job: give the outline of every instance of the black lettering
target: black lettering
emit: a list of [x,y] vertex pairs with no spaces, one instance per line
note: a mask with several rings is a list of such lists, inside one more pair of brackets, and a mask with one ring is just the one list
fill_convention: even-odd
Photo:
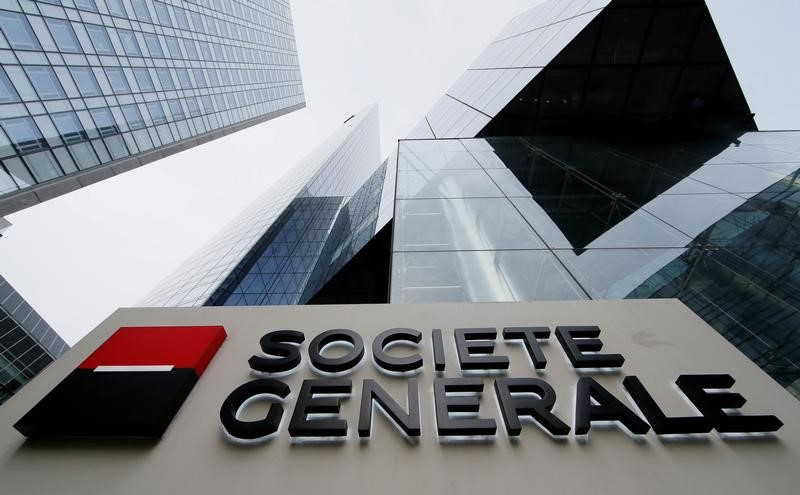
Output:
[[622,383],[657,435],[708,433],[713,427],[713,422],[703,416],[675,417],[667,417],[637,377],[628,375]]
[[703,415],[711,420],[716,430],[721,433],[751,433],[774,432],[781,428],[784,424],[778,418],[772,415],[727,415],[724,409],[739,409],[748,401],[738,393],[730,392],[709,392],[708,389],[730,389],[736,381],[728,374],[709,374],[707,375],[680,375],[676,383],[679,388]]
[[[556,330],[556,336],[566,353],[574,368],[608,368],[621,367],[625,361],[621,354],[602,354],[596,353],[604,347],[602,342],[598,337],[601,330],[596,326],[558,326]],[[593,354],[585,354],[587,352]]]
[[[535,378],[500,378],[495,380],[494,386],[508,435],[517,437],[521,432],[521,424],[519,417],[528,416],[535,420],[552,435],[557,436],[567,435],[571,428],[562,421],[551,412],[556,400],[556,394],[553,388],[543,380]],[[520,393],[534,394],[539,397],[521,396],[513,396]]]
[[[509,365],[509,359],[505,356],[491,356],[494,350],[494,340],[497,335],[496,328],[455,328],[455,339],[460,365],[462,370],[489,370],[508,369]],[[482,356],[477,356],[473,354],[487,354]]]
[[[333,329],[324,332],[316,336],[310,343],[308,352],[310,360],[314,367],[321,371],[333,373],[342,372],[352,369],[360,362],[364,354],[364,347],[362,338],[356,333],[351,330],[345,329]],[[322,356],[321,351],[324,347],[335,342],[348,342],[354,347],[344,356],[336,358],[330,358]]]
[[445,357],[443,341],[442,334],[440,329],[432,329],[432,344],[435,367],[435,371],[445,371]]
[[[480,394],[484,388],[483,380],[479,378],[435,378],[434,383],[434,394],[438,435],[445,436],[492,435],[496,434],[496,424],[494,419],[477,417],[463,418],[452,418],[449,413],[462,412],[478,412],[480,405]],[[453,396],[448,394],[457,392],[473,392],[477,395],[465,396]]]
[[351,381],[347,379],[313,379],[304,381],[301,387],[289,426],[289,432],[292,437],[342,437],[347,435],[347,421],[340,418],[310,419],[306,416],[310,414],[323,414],[338,415],[340,411],[341,397],[324,397],[324,395],[351,394]]
[[382,408],[400,427],[408,437],[418,437],[420,433],[420,419],[418,389],[418,384],[416,378],[408,379],[408,414],[375,380],[367,379],[363,381],[358,430],[360,437],[369,437],[371,432],[371,424],[373,405],[373,401],[378,403]]
[[[580,377],[577,385],[576,404],[575,431],[576,435],[583,435],[588,434],[592,421],[618,421],[634,434],[644,434],[649,431],[650,426],[591,377]],[[593,398],[598,404],[592,404]]]
[[272,396],[284,399],[290,394],[290,388],[283,382],[272,379],[258,379],[244,384],[236,388],[224,401],[220,410],[220,419],[224,428],[232,437],[245,440],[251,440],[265,437],[277,431],[284,411],[282,404],[273,401],[265,418],[257,421],[241,421],[236,416],[238,411],[245,402],[259,396]]
[[526,349],[534,365],[535,369],[544,369],[547,362],[537,339],[548,339],[550,335],[550,330],[546,327],[507,327],[503,329],[503,337],[507,340],[515,340],[522,339]]
[[394,342],[402,341],[417,344],[421,341],[422,335],[419,331],[407,328],[397,328],[384,331],[373,340],[372,351],[376,364],[380,367],[388,371],[401,372],[406,372],[418,369],[423,366],[423,359],[418,353],[405,357],[394,357],[385,352],[385,347]]
[[305,338],[302,332],[291,330],[281,330],[267,333],[260,340],[260,347],[265,354],[279,357],[272,358],[254,355],[248,361],[251,368],[256,371],[267,373],[277,373],[291,370],[298,366],[301,362],[301,356],[298,345],[304,342]]

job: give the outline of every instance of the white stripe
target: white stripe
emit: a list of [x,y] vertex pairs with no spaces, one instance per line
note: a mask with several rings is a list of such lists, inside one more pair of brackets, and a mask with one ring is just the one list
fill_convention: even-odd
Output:
[[133,365],[131,366],[98,366],[92,371],[101,372],[116,372],[133,371],[156,372],[161,372],[173,370],[174,365]]

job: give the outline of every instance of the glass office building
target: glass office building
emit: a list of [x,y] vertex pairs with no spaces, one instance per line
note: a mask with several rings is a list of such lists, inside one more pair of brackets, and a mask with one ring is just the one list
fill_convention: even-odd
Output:
[[[800,236],[800,132],[760,132],[704,1],[551,0],[513,19],[364,184],[363,218],[376,218],[371,238],[348,244],[353,227],[336,229],[340,200],[295,200],[266,235],[246,257],[227,257],[214,247],[206,254],[224,261],[196,265],[180,287],[162,288],[152,305],[240,305],[369,302],[414,303],[646,298],[678,298],[796,396],[800,394]],[[215,279],[212,289],[197,290],[201,297],[181,297],[207,275]],[[311,237],[326,245],[314,244],[309,269],[303,245]],[[337,265],[327,253],[347,252]],[[231,238],[217,241],[221,247],[236,244]],[[327,276],[317,277],[320,266],[329,268]]]
[[0,215],[4,215],[158,159],[162,157],[303,107],[304,98],[288,0],[247,1],[243,0],[0,0],[0,199]]
[[68,346],[58,335],[4,278],[0,275],[0,405],[43,369],[67,350]]
[[340,129],[258,199],[164,282],[142,303],[146,306],[256,305],[305,303],[374,235],[386,166],[380,159],[378,109],[375,104],[347,120]]

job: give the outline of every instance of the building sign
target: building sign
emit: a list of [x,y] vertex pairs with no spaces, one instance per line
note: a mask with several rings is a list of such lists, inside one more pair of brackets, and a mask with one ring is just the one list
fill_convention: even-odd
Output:
[[160,437],[226,337],[224,329],[220,326],[183,326],[179,327],[123,327],[118,330],[15,424],[15,428],[28,437]]
[[515,493],[531,490],[588,491],[675,493],[794,493],[800,452],[800,403],[681,303],[672,300],[468,304],[121,309],[0,408],[0,479],[10,493],[192,493],[249,492],[407,493],[411,488],[427,492],[476,494],[500,490]]

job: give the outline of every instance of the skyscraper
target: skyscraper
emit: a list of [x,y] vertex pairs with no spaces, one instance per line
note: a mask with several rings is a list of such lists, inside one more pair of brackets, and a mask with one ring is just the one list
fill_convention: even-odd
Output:
[[[287,208],[283,224],[271,221],[269,230],[244,228],[239,246],[259,246],[247,258],[205,251],[220,262],[196,264],[181,275],[182,284],[163,284],[149,305],[294,304],[312,302],[473,302],[677,297],[795,395],[800,389],[800,288],[798,251],[800,213],[800,132],[759,132],[707,6],[702,0],[680,2],[585,0],[552,0],[514,18],[385,161],[382,193],[370,193],[375,236],[352,244],[337,241],[334,228],[302,229],[299,238]],[[316,256],[313,269],[304,264],[305,253],[289,247],[314,234],[327,245],[320,254],[348,246],[349,263],[331,264],[325,256]],[[261,280],[274,280],[273,259],[298,268],[303,284],[289,283],[275,293],[262,290]],[[189,297],[174,296],[193,290],[197,280],[215,280]],[[336,225],[320,208],[322,225]],[[275,236],[287,236],[294,244],[287,244]]]
[[0,405],[22,386],[68,349],[67,345],[47,323],[1,275],[0,278]]
[[175,1],[135,0],[52,0],[30,1],[4,0],[0,6],[0,216],[15,211],[153,161],[157,159],[303,107],[305,103],[288,0],[253,2],[234,0]]
[[374,104],[348,119],[337,132],[317,148],[288,174],[267,191],[164,282],[143,304],[150,306],[255,305],[306,303],[333,274],[374,234],[386,166],[380,159],[378,109]]

